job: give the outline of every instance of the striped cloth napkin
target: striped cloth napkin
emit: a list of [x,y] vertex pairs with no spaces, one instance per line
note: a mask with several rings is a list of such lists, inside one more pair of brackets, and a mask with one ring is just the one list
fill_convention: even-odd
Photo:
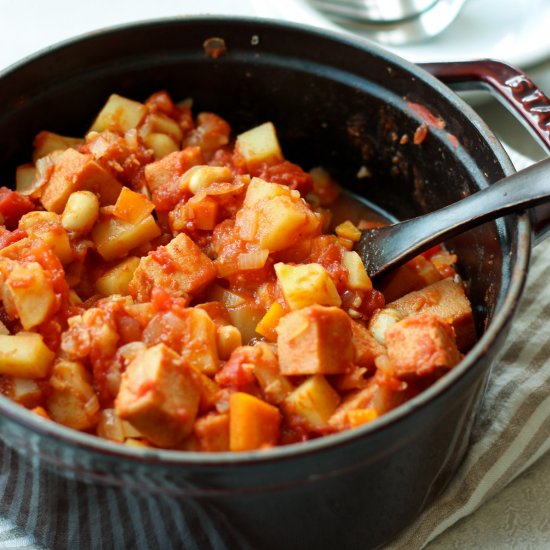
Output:
[[[455,478],[443,495],[426,510],[422,516],[388,547],[393,550],[412,550],[422,548],[460,519],[472,513],[546,453],[550,448],[550,340],[547,336],[548,319],[550,315],[550,290],[547,283],[547,274],[550,267],[550,238],[535,249],[526,292],[517,317],[501,356],[493,368],[482,408],[473,431],[471,447]],[[157,530],[159,524],[166,525],[176,537],[182,525],[197,535],[196,540],[180,540],[174,547],[205,549],[246,548],[246,543],[234,529],[231,538],[217,538],[214,530],[207,527],[222,522],[231,531],[224,517],[204,517],[200,509],[182,511],[175,502],[140,502],[134,494],[116,493],[114,489],[102,489],[58,478],[40,470],[38,463],[29,464],[14,452],[0,445],[0,548],[46,549],[51,548],[160,548]],[[512,155],[517,167],[525,166],[526,160]],[[44,522],[44,514],[55,514],[55,522]],[[66,495],[58,501],[51,495]]]

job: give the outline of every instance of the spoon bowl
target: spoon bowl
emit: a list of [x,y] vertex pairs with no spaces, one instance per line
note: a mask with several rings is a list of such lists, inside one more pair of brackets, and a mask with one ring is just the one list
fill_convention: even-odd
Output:
[[360,241],[356,244],[356,250],[360,256],[370,277],[376,277],[398,267],[415,256],[444,241],[484,222],[495,219],[511,212],[517,212],[550,200],[550,157],[535,164],[446,207],[412,219],[381,227],[363,230]]

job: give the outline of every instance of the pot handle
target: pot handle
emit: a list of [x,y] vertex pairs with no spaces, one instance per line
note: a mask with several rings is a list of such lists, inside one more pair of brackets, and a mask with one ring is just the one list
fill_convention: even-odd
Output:
[[[419,65],[425,70],[445,83],[449,84],[458,89],[489,89],[526,127],[544,149],[550,153],[550,100],[524,72],[503,62],[487,59],[483,60],[456,62],[424,63]],[[550,205],[542,205],[533,209],[534,213],[535,244],[550,234]]]

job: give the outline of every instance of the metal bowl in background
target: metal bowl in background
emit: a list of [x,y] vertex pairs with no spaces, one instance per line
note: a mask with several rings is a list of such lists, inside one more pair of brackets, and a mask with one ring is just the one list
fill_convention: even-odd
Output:
[[440,34],[450,25],[460,12],[465,0],[309,0],[314,7],[334,22],[348,30],[360,33],[382,44],[396,46],[422,41]]
[[[468,282],[480,339],[460,364],[426,391],[367,426],[312,441],[258,452],[208,454],[127,447],[44,420],[0,395],[0,437],[22,457],[11,462],[19,468],[10,479],[20,492],[32,491],[12,519],[54,548],[70,548],[75,539],[62,538],[63,525],[73,526],[99,548],[128,547],[265,548],[373,548],[382,546],[413,521],[446,487],[463,459],[491,366],[509,329],[526,280],[533,227],[528,214],[509,216],[475,229],[447,243],[460,256],[460,271]],[[167,89],[176,99],[194,97],[196,110],[214,111],[230,121],[236,133],[270,119],[275,123],[286,157],[308,168],[322,163],[342,184],[402,219],[444,206],[514,171],[500,143],[479,117],[448,88],[425,70],[371,44],[299,26],[251,19],[217,18],[183,18],[136,24],[93,33],[46,50],[0,74],[0,177],[3,182],[13,181],[14,167],[30,158],[33,137],[45,128],[63,134],[83,134],[111,92],[142,100],[156,90]],[[487,81],[522,109],[536,109],[543,99],[524,75],[502,64],[481,62],[468,65],[432,66],[428,69],[453,81]],[[202,44],[211,36],[224,39],[228,54],[216,59],[206,56]],[[420,146],[397,138],[403,134],[412,135],[421,124],[429,125],[429,135]],[[41,515],[33,524],[24,513],[29,502]],[[374,177],[358,180],[356,172],[366,164]],[[550,147],[548,128],[541,126],[539,136]],[[32,492],[38,478],[44,490]]]

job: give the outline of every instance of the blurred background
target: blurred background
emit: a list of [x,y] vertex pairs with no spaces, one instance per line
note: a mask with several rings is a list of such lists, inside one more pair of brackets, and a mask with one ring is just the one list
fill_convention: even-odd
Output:
[[[303,23],[376,41],[412,62],[448,61],[489,58],[505,61],[524,70],[546,93],[550,95],[550,0],[233,0],[204,0],[200,2],[188,0],[127,0],[83,2],[72,2],[68,0],[50,0],[44,3],[33,0],[0,0],[0,69],[38,50],[65,39],[101,28],[144,19],[203,14],[219,14],[256,16]],[[472,103],[496,134],[514,149],[529,158],[538,159],[544,155],[518,123],[489,94],[471,93],[464,97]]]
[[[0,0],[0,71],[34,52],[71,37],[106,27],[145,19],[204,14],[247,15],[308,24],[335,32],[348,33],[363,39],[373,39],[411,62],[450,61],[491,58],[507,62],[524,70],[546,94],[550,94],[550,0],[203,0],[199,2],[187,0],[96,0],[92,2],[17,0]],[[550,548],[550,528],[547,503],[550,498],[550,457],[548,455],[501,493],[468,518],[446,532],[431,544],[429,548]],[[465,96],[502,141],[506,143],[517,166],[546,156],[518,122],[488,93],[476,92]],[[531,539],[535,523],[539,532],[549,533],[545,540]]]

